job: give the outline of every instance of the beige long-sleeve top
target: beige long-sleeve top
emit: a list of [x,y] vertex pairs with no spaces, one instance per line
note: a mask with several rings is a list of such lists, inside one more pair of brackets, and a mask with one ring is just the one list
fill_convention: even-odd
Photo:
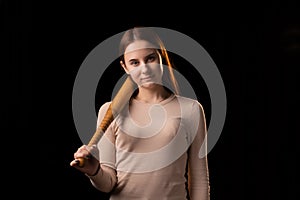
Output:
[[[122,113],[117,116],[108,128],[98,144],[100,151],[100,156],[101,169],[97,175],[89,177],[94,187],[104,192],[111,192],[110,200],[185,200],[189,198],[193,200],[210,200],[209,178],[206,147],[207,143],[206,136],[207,131],[205,117],[203,108],[198,101],[176,95],[172,95],[158,104],[152,104],[139,101],[135,99],[131,99],[130,103],[126,106]],[[110,103],[106,102],[99,110],[97,127],[102,119]]]

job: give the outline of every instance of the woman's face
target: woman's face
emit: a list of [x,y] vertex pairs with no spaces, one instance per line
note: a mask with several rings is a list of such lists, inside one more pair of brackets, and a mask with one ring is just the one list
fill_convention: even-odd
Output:
[[121,62],[122,67],[123,67],[127,74],[130,74],[133,80],[141,87],[149,87],[155,84],[162,84],[163,67],[161,63],[161,58],[158,52],[155,47],[146,41],[140,40],[134,42],[127,46],[125,50],[124,59],[125,63]]

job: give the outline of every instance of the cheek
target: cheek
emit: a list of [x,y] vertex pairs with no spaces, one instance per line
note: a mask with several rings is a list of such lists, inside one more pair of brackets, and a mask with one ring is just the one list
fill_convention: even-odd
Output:
[[162,78],[163,72],[163,67],[161,65],[157,64],[152,66],[152,71],[156,76],[158,78]]
[[134,81],[135,82],[138,84],[139,76],[140,78],[141,70],[139,68],[135,68],[131,70],[130,69],[129,73]]

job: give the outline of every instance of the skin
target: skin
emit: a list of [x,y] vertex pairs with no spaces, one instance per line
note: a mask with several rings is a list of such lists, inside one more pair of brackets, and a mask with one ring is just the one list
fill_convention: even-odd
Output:
[[151,48],[151,43],[150,45],[147,41],[139,40],[128,45],[125,51],[124,57],[125,63],[121,61],[120,63],[123,68],[127,74],[130,74],[133,79],[139,87],[139,92],[135,98],[142,101],[149,103],[156,103],[161,101],[167,98],[170,94],[164,88],[162,84],[163,66],[161,63],[161,57],[159,53],[155,48]]
[[[70,166],[71,166],[86,174],[90,176],[94,175],[97,171],[99,164],[99,162],[97,158],[91,155],[99,155],[96,153],[98,150],[96,146],[94,146],[90,147],[86,145],[82,145],[74,154],[74,159],[75,160],[71,161]],[[77,159],[80,159],[78,158],[83,158],[85,159],[85,163],[84,166],[80,167],[78,165]]]

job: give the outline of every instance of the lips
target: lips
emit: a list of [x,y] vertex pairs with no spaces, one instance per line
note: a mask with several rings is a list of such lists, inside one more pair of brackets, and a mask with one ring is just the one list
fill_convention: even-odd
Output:
[[142,81],[148,81],[152,80],[153,76],[147,76],[140,79]]

